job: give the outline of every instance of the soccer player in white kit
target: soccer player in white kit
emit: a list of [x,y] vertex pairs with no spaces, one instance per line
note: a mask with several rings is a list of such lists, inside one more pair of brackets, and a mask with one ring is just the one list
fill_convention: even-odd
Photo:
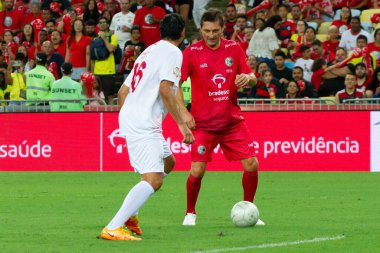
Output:
[[[101,238],[109,240],[142,240],[131,235],[130,230],[138,235],[142,234],[137,218],[137,212],[150,196],[162,186],[164,176],[170,172],[174,166],[175,160],[162,134],[162,122],[168,111],[171,114],[184,138],[183,143],[191,144],[194,140],[192,133],[184,121],[178,109],[175,94],[180,78],[182,59],[182,54],[178,47],[185,36],[185,24],[181,16],[177,14],[168,14],[160,23],[160,31],[162,40],[150,46],[138,57],[130,74],[118,92],[119,102],[122,107],[119,116],[120,133],[125,135],[131,164],[141,176],[141,181],[130,190],[118,212],[106,227],[101,231]],[[123,228],[124,224],[129,230]]]

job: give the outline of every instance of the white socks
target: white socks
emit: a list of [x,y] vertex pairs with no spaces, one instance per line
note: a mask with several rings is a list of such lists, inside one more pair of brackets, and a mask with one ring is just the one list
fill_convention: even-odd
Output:
[[129,192],[126,197],[121,207],[117,213],[111,221],[107,226],[108,229],[112,230],[122,226],[132,215],[137,213],[140,208],[154,192],[153,188],[147,181],[141,181],[133,187]]

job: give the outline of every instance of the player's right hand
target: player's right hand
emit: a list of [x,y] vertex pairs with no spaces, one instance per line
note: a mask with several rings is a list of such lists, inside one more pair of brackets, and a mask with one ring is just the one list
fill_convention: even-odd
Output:
[[187,126],[186,124],[181,124],[180,126],[179,124],[179,129],[183,136],[184,137],[183,142],[184,143],[189,144],[193,143],[195,138],[194,137],[191,131]]
[[189,129],[191,129],[191,130],[195,129],[195,121],[192,115],[187,111],[185,112],[183,112],[183,117],[184,121]]

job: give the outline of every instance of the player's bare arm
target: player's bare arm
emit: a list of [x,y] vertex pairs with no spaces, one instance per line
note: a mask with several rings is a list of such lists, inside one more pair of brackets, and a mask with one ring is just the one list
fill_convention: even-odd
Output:
[[129,87],[127,85],[123,84],[120,88],[118,92],[118,99],[120,108],[122,107],[128,94],[129,94]]
[[114,52],[116,50],[116,46],[113,45],[109,42],[107,36],[106,38],[106,33],[104,31],[100,31],[99,34],[99,35],[103,40],[107,49],[110,53]]
[[173,82],[162,80],[160,86],[160,94],[162,98],[164,104],[167,109],[173,118],[176,122],[178,126],[180,131],[184,137],[183,142],[187,144],[189,144],[193,143],[194,139],[194,137],[191,131],[183,119],[181,114],[178,108],[178,104],[175,96],[173,92]]
[[176,97],[179,109],[182,114],[184,121],[188,127],[188,128],[193,129],[195,129],[195,121],[192,115],[188,111],[185,105],[184,100],[182,88],[183,81],[180,81],[179,84],[179,89],[177,90]]
[[256,85],[257,81],[256,76],[252,73],[250,74],[239,74],[236,76],[235,83],[238,88],[243,87],[252,86]]

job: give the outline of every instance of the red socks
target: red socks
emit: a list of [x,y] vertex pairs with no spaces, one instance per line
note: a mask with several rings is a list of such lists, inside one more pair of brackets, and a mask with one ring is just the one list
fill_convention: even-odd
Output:
[[244,201],[246,201],[253,202],[255,195],[258,183],[258,172],[256,171],[250,172],[252,171],[244,171],[242,179],[242,184],[244,192]]
[[186,213],[192,213],[196,214],[195,207],[200,189],[201,188],[201,184],[202,178],[197,178],[189,174],[189,175],[186,186],[187,192],[187,209]]
[[[186,186],[187,192],[187,209],[186,213],[192,213],[196,214],[195,207],[201,186],[201,184],[202,178],[197,178],[189,174]],[[252,172],[244,171],[242,179],[242,183],[244,191],[244,200],[246,201],[253,202],[255,195],[258,183],[258,172],[256,171]]]

